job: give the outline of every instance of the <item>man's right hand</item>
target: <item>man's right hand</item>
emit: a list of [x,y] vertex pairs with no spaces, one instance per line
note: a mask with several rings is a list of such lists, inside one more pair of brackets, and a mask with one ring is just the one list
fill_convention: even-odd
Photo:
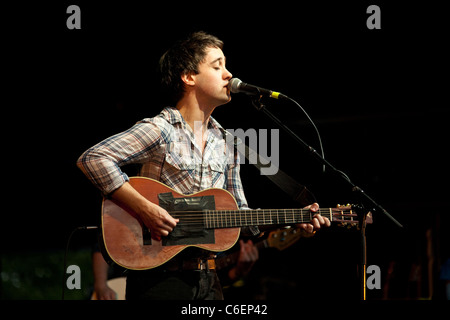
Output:
[[161,240],[161,237],[166,236],[170,233],[179,221],[179,219],[174,219],[166,210],[159,206],[149,201],[148,202],[148,208],[139,212],[139,215],[144,223],[150,231],[152,239],[159,241]]
[[163,208],[151,202],[144,197],[127,182],[126,182],[112,194],[112,198],[121,202],[130,208],[139,215],[143,222],[150,231],[153,240],[160,241],[162,236],[167,236],[173,229],[179,221],[179,219],[175,219]]

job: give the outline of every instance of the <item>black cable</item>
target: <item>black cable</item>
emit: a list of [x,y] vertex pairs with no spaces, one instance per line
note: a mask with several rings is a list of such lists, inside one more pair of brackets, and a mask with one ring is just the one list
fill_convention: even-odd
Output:
[[[287,96],[286,97],[287,99],[292,102],[299,107],[306,116],[309,121],[312,125],[315,130],[318,137],[319,145],[321,153],[322,158],[325,159],[323,147],[321,137],[319,132],[315,124],[306,111],[298,102],[291,98]],[[325,173],[326,166],[324,164],[323,167],[323,173]]]

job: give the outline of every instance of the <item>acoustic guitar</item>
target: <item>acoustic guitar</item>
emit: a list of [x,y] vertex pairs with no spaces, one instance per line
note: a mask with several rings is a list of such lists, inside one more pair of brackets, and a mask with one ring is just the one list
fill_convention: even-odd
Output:
[[[152,269],[163,264],[188,247],[196,247],[214,252],[228,251],[237,241],[240,233],[240,227],[267,225],[286,225],[310,222],[314,214],[309,209],[273,209],[239,210],[233,195],[224,189],[212,188],[190,195],[184,195],[153,179],[142,177],[132,177],[129,182],[137,191],[150,201],[159,205],[165,209],[175,218],[179,219],[178,224],[170,234],[159,241],[152,239],[149,231],[135,212],[123,204],[111,199],[104,199],[102,206],[102,228],[105,251],[113,261],[124,268],[136,270]],[[318,213],[334,222],[349,224],[358,224],[357,215],[350,206],[342,208],[320,208]]]

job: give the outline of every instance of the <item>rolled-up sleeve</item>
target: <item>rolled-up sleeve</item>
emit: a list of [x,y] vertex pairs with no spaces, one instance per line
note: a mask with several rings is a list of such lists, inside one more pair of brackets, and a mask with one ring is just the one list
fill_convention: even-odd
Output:
[[154,123],[148,122],[136,124],[130,129],[106,139],[85,151],[78,159],[77,165],[92,183],[106,196],[110,194],[129,180],[128,176],[122,171],[120,167],[127,164],[146,162],[151,156],[154,148],[158,146],[161,135],[161,130]]

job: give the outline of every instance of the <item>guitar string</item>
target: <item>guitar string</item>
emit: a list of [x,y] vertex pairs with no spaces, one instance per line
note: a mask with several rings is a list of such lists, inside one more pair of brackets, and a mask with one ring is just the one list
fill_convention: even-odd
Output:
[[[178,215],[181,217],[197,217],[207,215],[214,215],[219,216],[243,214],[241,215],[261,216],[270,214],[281,215],[287,214],[292,215],[292,214],[299,215],[308,215],[313,214],[330,215],[330,211],[329,209],[323,209],[316,212],[304,211],[297,209],[265,209],[263,210],[206,210],[202,211],[188,210],[169,211],[169,214],[174,215]],[[332,211],[331,215],[336,216],[357,216],[357,214],[347,213],[343,211]]]
[[[269,217],[269,214],[250,213],[228,212],[202,212],[202,214],[194,214],[174,213],[172,212],[174,218],[178,218],[185,221],[215,221],[242,220],[253,220],[257,221],[274,220],[278,221],[283,220],[289,220],[296,221],[300,219],[300,221],[308,220],[309,221],[312,217],[310,213],[305,213],[295,214],[287,212],[283,214],[283,213],[272,216]],[[330,215],[327,213],[323,213],[324,216]]]
[[[246,210],[228,210],[182,211],[171,211],[170,213],[176,218],[180,218],[181,220],[178,224],[184,225],[213,226],[239,226],[243,225],[242,221],[244,220],[244,225],[271,224],[285,224],[309,222],[312,215],[318,213],[324,216],[329,217],[334,216],[333,221],[340,222],[356,222],[358,221],[352,218],[358,215],[354,214],[342,213],[347,210],[332,209],[331,213],[329,209],[321,208],[318,212],[311,212],[307,209],[273,209],[251,210],[251,213]],[[273,210],[278,212],[278,216],[270,218],[266,216]],[[297,213],[295,217],[283,216],[283,214],[290,215],[295,213]],[[238,213],[245,213],[242,215],[238,215]],[[266,213],[266,215],[260,215],[261,213]],[[196,213],[194,214],[185,214],[187,213]],[[279,216],[281,212],[281,218]],[[350,219],[345,219],[347,217]]]
[[[201,213],[214,213],[219,214],[224,213],[233,214],[238,213],[253,214],[257,215],[261,214],[274,213],[278,212],[279,214],[290,213],[290,214],[294,213],[307,214],[311,213],[316,214],[330,214],[330,209],[326,208],[322,208],[317,212],[313,212],[306,209],[271,209],[249,210],[244,209],[238,210],[208,210],[210,209],[204,210],[178,210],[168,211],[169,213],[173,213],[177,214],[180,213],[186,216],[189,216],[185,213],[193,213],[197,215]],[[343,210],[331,209],[333,215],[341,215],[339,214],[347,215],[351,215],[356,216],[356,214],[344,213],[345,212],[349,212],[349,210]]]
[[272,214],[276,216],[285,215],[308,216],[319,214],[329,216],[355,217],[358,215],[356,214],[340,212],[329,212],[329,210],[325,210],[317,212],[307,212],[292,210],[288,210],[273,212],[270,210],[251,212],[247,212],[247,210],[208,210],[204,211],[168,211],[171,215],[183,218],[189,218],[189,217],[202,219],[206,216],[211,217],[244,216],[259,217],[263,217]]

